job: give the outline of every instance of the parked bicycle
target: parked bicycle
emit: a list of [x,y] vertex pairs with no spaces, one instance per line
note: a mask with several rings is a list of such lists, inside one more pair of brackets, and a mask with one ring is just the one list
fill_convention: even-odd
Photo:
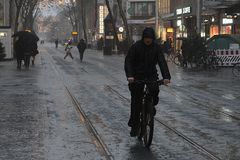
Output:
[[236,63],[233,68],[232,71],[232,72],[236,77],[240,77],[240,63]]
[[167,53],[166,52],[167,56],[166,58],[167,62],[174,62],[175,54],[173,49],[171,49],[173,48],[169,49]]
[[185,60],[181,52],[181,50],[177,50],[177,51],[174,57],[174,62],[173,60],[174,64],[176,64],[177,66],[186,67],[187,65],[186,58]]
[[140,114],[139,131],[138,138],[139,140],[143,140],[145,147],[149,148],[152,143],[154,127],[154,116],[156,113],[156,111],[153,104],[153,98],[149,91],[148,86],[148,84],[157,83],[160,85],[163,85],[163,80],[153,81],[147,81],[140,80],[135,82],[135,83],[139,83],[144,84],[144,94],[142,102],[141,110]]
[[222,59],[221,59],[211,52],[207,52],[207,53],[201,55],[200,57],[196,58],[196,67],[199,68],[207,69],[212,70],[219,70],[222,65],[223,67],[223,63]]

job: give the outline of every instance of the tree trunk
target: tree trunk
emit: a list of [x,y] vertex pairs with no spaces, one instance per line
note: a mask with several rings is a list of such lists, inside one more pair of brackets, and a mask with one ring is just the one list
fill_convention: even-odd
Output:
[[88,40],[86,28],[86,12],[84,8],[84,4],[83,0],[81,0],[81,4],[82,8],[81,6],[82,21],[82,25],[84,33],[84,37],[86,42],[86,44],[88,44]]
[[97,23],[98,17],[97,19],[98,15],[98,11],[97,13],[98,9],[98,0],[95,0],[95,18],[96,16],[95,20],[95,24],[94,25],[96,29],[97,27]]
[[10,0],[9,3],[9,25],[12,26],[12,11],[13,5],[12,4],[13,0]]
[[109,13],[112,24],[113,25],[114,37],[116,41],[117,46],[119,47],[119,40],[117,34],[116,26],[115,21],[113,18],[113,16],[109,2],[109,0],[105,0]]
[[129,31],[127,20],[126,16],[123,10],[122,4],[122,0],[117,0],[119,8],[119,11],[124,24],[124,27],[126,31],[126,36],[128,44],[128,48],[131,43],[132,41],[132,38]]

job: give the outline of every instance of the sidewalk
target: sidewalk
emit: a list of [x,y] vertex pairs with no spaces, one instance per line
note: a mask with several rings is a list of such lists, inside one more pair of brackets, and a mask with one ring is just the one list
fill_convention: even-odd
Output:
[[50,160],[95,159],[95,157],[101,157],[97,151],[95,145],[91,140],[84,126],[80,121],[76,111],[70,100],[66,95],[64,88],[52,69],[47,55],[43,50],[37,58],[36,65],[27,70],[24,68],[21,70],[16,70],[16,61],[10,61],[0,62],[0,144],[0,159],[5,160],[15,160],[46,159]]

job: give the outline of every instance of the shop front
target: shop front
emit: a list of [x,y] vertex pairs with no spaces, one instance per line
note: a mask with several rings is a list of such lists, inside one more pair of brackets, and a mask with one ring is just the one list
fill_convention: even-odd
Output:
[[180,50],[181,48],[182,43],[182,39],[186,38],[196,33],[197,19],[194,11],[195,9],[191,6],[185,6],[187,7],[177,8],[175,10],[175,19],[173,20],[174,34],[174,47],[176,50]]
[[126,13],[128,23],[132,37],[133,40],[136,41],[140,39],[141,39],[142,33],[145,27],[150,27],[155,28],[156,22],[155,24],[156,10],[156,4],[155,6],[156,1],[154,0],[142,1],[144,0],[127,0],[126,11],[127,9],[127,15]]
[[5,53],[6,55],[5,59],[11,59],[13,58],[12,49],[12,37],[11,39],[12,34],[11,27],[1,26],[0,27],[0,41],[3,45],[4,49],[5,47]]

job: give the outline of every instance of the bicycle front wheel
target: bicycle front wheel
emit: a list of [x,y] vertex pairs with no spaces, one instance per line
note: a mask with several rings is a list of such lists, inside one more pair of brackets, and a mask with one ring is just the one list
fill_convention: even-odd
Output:
[[154,116],[150,113],[149,112],[146,116],[146,129],[144,137],[143,135],[144,143],[145,147],[149,148],[152,143],[153,136],[154,126]]
[[238,64],[235,64],[232,70],[232,72],[235,76],[240,77],[240,63],[236,63]]
[[178,55],[174,57],[174,64],[176,64],[178,66],[182,65],[181,64],[182,59],[180,59],[182,58]]
[[210,64],[212,70],[213,69],[217,71],[223,66],[223,62],[221,58],[220,60],[220,58],[215,56],[214,58],[213,56]]
[[154,126],[154,115],[153,111],[154,109],[153,100],[152,98],[148,100],[146,104],[145,108],[146,106],[145,110],[146,108],[145,116],[144,121],[145,119],[145,131],[143,137],[144,144],[146,148],[149,148],[152,143],[153,136]]

